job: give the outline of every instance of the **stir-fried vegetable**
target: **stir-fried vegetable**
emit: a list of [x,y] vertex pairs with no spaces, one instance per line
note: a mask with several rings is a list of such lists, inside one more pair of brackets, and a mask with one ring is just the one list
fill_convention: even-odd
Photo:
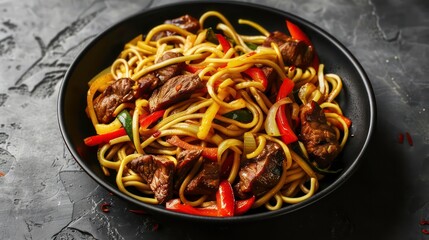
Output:
[[182,213],[201,216],[220,217],[228,217],[241,215],[245,213],[250,210],[253,205],[255,201],[255,196],[242,200],[235,200],[234,195],[231,184],[227,180],[223,180],[219,185],[219,189],[216,193],[216,200],[217,204],[206,207],[194,207],[187,204],[181,203],[180,199],[172,199],[166,203],[166,209]]
[[216,34],[217,39],[219,43],[222,47],[223,51],[224,52],[226,53],[231,47],[231,46],[227,39],[221,34]]
[[234,216],[235,202],[233,191],[231,184],[226,180],[224,180],[220,182],[218,190],[216,193],[216,199],[218,210],[218,214],[221,216]]
[[177,212],[194,215],[201,216],[207,216],[216,217],[218,216],[218,212],[217,208],[212,208],[194,207],[190,205],[181,203],[180,199],[172,199],[166,203],[166,209]]
[[148,115],[141,115],[141,117],[139,122],[140,126],[140,128],[145,129],[149,127],[151,125],[156,122],[161,118],[162,118],[163,114],[164,114],[165,110],[158,110],[160,111],[156,111]]
[[171,138],[167,139],[167,142],[178,147],[188,150],[202,150],[202,156],[212,160],[215,161],[217,160],[217,156],[218,148],[213,148],[198,146],[190,144],[182,140],[177,136],[172,136]]
[[127,134],[126,130],[123,128],[119,128],[121,129],[115,130],[115,131],[103,134],[91,136],[84,139],[84,141],[85,145],[90,146],[96,146],[102,144],[108,143],[110,140],[123,136]]
[[248,123],[252,121],[253,119],[253,115],[251,111],[247,109],[240,109],[236,110],[223,114],[223,116],[243,123]]
[[123,109],[117,116],[118,120],[120,121],[126,131],[127,135],[129,136],[131,140],[133,139],[132,126],[132,118],[130,114],[127,110]]
[[253,67],[244,71],[244,73],[248,75],[255,81],[261,82],[265,90],[266,88],[267,90],[268,82],[265,73],[259,68],[255,67]]
[[[276,122],[282,139],[285,144],[289,144],[298,140],[297,136],[296,135],[291,127],[287,118],[286,111],[286,106],[282,105],[277,112],[276,118]],[[292,91],[294,86],[294,82],[291,80],[287,78],[286,77],[283,81],[277,96],[276,100],[279,101],[282,99],[286,98]]]
[[219,44],[218,38],[217,38],[216,34],[211,27],[209,28],[207,28],[206,36],[206,40],[215,44]]
[[319,59],[317,54],[312,43],[309,38],[298,26],[291,22],[287,20],[286,19],[286,23],[289,33],[291,34],[292,38],[303,41],[311,47],[312,47],[314,52],[314,57],[311,66],[315,69],[317,70],[319,65]]

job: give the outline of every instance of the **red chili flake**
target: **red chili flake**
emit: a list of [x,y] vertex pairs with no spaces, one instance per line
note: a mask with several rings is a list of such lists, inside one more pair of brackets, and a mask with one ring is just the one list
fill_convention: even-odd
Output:
[[422,229],[422,233],[425,234],[429,234],[429,230],[427,229]]
[[421,225],[429,225],[429,220],[422,220],[418,223]]
[[406,132],[406,137],[408,142],[410,146],[413,146],[413,140],[409,132]]
[[403,143],[404,139],[404,135],[405,134],[401,133],[400,132],[398,141],[401,145]]
[[248,53],[247,52],[247,57],[248,57],[252,56],[256,54],[257,53],[253,51]]
[[5,172],[4,174],[1,170],[0,172],[0,177],[5,176]]
[[129,212],[133,212],[132,213],[144,215],[147,214],[144,210],[133,209],[129,209]]
[[179,85],[176,85],[175,89],[177,92],[182,88],[182,84],[177,84]]
[[101,204],[101,207],[100,207],[102,211],[106,213],[110,212],[110,208],[111,206],[110,204],[105,202],[106,203]]
[[161,134],[161,131],[157,131],[152,134],[152,135],[154,138],[158,138]]
[[289,69],[290,72],[293,72],[295,70],[295,66],[290,66]]
[[158,230],[159,226],[159,224],[158,223],[154,223],[153,226],[152,231],[156,232]]

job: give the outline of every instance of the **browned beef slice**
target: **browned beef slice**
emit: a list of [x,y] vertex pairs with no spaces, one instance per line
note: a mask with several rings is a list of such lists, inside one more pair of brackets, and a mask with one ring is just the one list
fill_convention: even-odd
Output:
[[143,155],[134,159],[130,162],[129,162],[127,166],[132,170],[140,175],[146,183],[149,183],[153,177],[153,156],[151,155]]
[[[189,15],[185,15],[171,20],[166,20],[164,23],[168,24],[172,24],[190,32],[195,33],[200,29],[200,25],[198,20],[193,17]],[[158,33],[151,39],[155,41],[160,39],[163,37],[175,35],[177,33],[170,31],[163,31]]]
[[296,66],[301,68],[305,68],[309,66],[312,62],[314,54],[313,48],[302,41],[294,39],[287,35],[279,31],[275,31],[270,34],[266,39],[263,44],[263,46],[270,47],[272,42],[277,44],[282,55],[284,63],[289,66]]
[[274,68],[267,66],[263,66],[261,69],[265,75],[267,79],[268,83],[269,84],[274,81],[277,80],[278,75],[276,71],[275,72]]
[[134,84],[134,81],[128,78],[119,79],[106,88],[103,93],[102,93],[94,99],[94,108],[97,118],[100,123],[108,123],[112,121],[114,117],[113,114],[115,110],[121,103],[133,100],[134,98],[134,92],[132,88]]
[[146,74],[139,79],[138,82],[138,87],[136,91],[136,96],[140,97],[141,96],[144,94],[151,94],[154,89],[159,85],[160,85],[160,81],[158,77],[157,77],[155,73],[151,72],[151,73]]
[[140,175],[149,185],[160,205],[172,198],[173,192],[173,176],[175,168],[174,162],[164,157],[152,155],[144,155],[132,160],[128,165],[128,167]]
[[205,159],[202,165],[202,168],[198,174],[190,181],[185,190],[185,193],[190,194],[201,195],[205,194],[208,195],[216,193],[219,185],[219,164],[211,160]]
[[186,177],[189,172],[201,155],[202,151],[203,150],[185,150],[181,152],[180,152],[177,159],[178,163],[177,163],[175,176],[174,185],[174,189],[178,191],[183,181]]
[[237,196],[243,199],[247,198],[252,195],[261,195],[274,187],[278,182],[282,173],[282,165],[285,158],[285,155],[283,150],[279,144],[271,141],[267,141],[266,145],[261,153],[256,157],[242,162],[238,175],[239,175],[239,182],[234,187]]
[[283,44],[279,47],[285,64],[289,66],[296,66],[302,68],[307,68],[312,62],[314,54],[312,48],[302,41],[294,40],[290,41],[288,41]]
[[334,130],[327,122],[325,115],[317,102],[311,101],[302,107],[300,114],[301,126],[301,130],[300,137],[306,148],[310,158],[315,160],[320,168],[328,167],[339,153],[341,149]]
[[193,33],[198,33],[196,32],[200,29],[200,25],[198,19],[196,19],[193,17],[189,15],[185,15],[174,19],[164,21],[166,22],[164,23],[175,25],[183,29]]
[[168,80],[165,84],[158,88],[154,91],[149,99],[149,103],[150,111],[153,112],[161,109],[165,109],[174,104],[189,97],[193,93],[198,90],[204,87],[198,75],[179,75]]
[[[139,97],[145,94],[152,94],[153,90],[165,83],[169,79],[181,73],[181,71],[185,64],[183,63],[179,63],[175,64],[172,64],[149,73],[141,77],[138,81],[138,87],[136,91],[136,96]],[[169,59],[184,56],[180,53],[170,52],[166,52],[158,59],[157,63],[160,63]]]
[[271,47],[271,43],[273,42],[277,44],[279,46],[286,42],[291,40],[292,38],[284,33],[279,31],[275,31],[271,33],[270,34],[265,40],[262,45],[265,47]]
[[[161,68],[156,71],[156,75],[161,82],[161,84],[163,84],[169,79],[181,73],[181,71],[184,67],[185,64],[186,63],[183,62],[174,64]],[[163,62],[170,59],[175,58],[182,56],[183,56],[183,54],[174,52],[166,52],[158,59],[157,63]]]
[[267,79],[268,84],[265,92],[268,93],[267,95],[269,99],[273,102],[275,102],[279,87],[278,84],[279,84],[277,80],[278,79],[278,75],[275,69],[271,67],[267,66],[263,66],[261,69],[264,73]]

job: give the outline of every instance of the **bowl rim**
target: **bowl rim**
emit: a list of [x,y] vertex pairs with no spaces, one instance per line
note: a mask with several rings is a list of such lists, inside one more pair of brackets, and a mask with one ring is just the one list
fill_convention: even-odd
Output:
[[[149,212],[166,216],[171,216],[177,219],[203,222],[220,223],[233,223],[267,219],[276,217],[294,212],[316,202],[329,195],[335,190],[341,186],[351,177],[358,167],[370,143],[375,131],[376,117],[376,103],[374,93],[369,79],[362,66],[353,54],[338,40],[329,33],[308,20],[289,12],[264,5],[255,3],[243,2],[235,2],[224,0],[214,2],[210,1],[194,1],[179,2],[166,4],[160,6],[147,8],[130,15],[118,21],[104,29],[79,52],[68,69],[60,86],[57,104],[57,118],[61,134],[68,150],[79,165],[95,182],[124,200],[142,208]],[[249,215],[237,216],[226,218],[211,217],[190,215],[167,210],[162,206],[147,204],[139,201],[123,193],[117,188],[111,185],[101,178],[86,165],[73,145],[66,130],[64,112],[65,95],[70,77],[78,64],[85,53],[110,31],[116,28],[124,22],[140,15],[175,7],[180,6],[194,5],[201,4],[218,5],[225,4],[236,7],[245,6],[281,15],[287,17],[300,25],[304,25],[320,36],[326,39],[331,43],[347,57],[352,63],[354,68],[357,72],[368,96],[369,123],[368,132],[363,145],[350,167],[345,171],[328,186],[318,192],[312,197],[302,202],[295,204],[286,206],[276,211],[266,211]]]

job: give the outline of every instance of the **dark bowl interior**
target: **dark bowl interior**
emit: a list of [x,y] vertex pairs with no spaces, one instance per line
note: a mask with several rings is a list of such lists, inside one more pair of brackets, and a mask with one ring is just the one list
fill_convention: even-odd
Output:
[[[60,89],[58,105],[58,115],[60,128],[67,146],[73,156],[83,169],[98,183],[125,200],[155,214],[190,220],[200,220],[214,222],[237,222],[248,221],[283,215],[313,203],[332,192],[351,176],[360,161],[374,131],[375,117],[375,101],[370,83],[362,67],[347,49],[333,37],[313,24],[296,16],[280,10],[254,4],[225,2],[188,2],[184,3],[163,6],[138,13],[112,26],[95,38],[78,56],[68,71]],[[286,32],[285,19],[289,19],[301,27],[310,37],[321,60],[325,65],[325,73],[331,72],[339,75],[343,78],[344,89],[338,99],[346,115],[352,119],[351,135],[339,161],[343,170],[340,174],[326,179],[321,183],[321,187],[316,195],[301,203],[284,207],[276,211],[255,211],[247,215],[224,219],[191,216],[167,211],[163,207],[144,204],[120,192],[115,185],[114,179],[104,176],[96,158],[96,149],[87,147],[83,143],[84,138],[94,133],[91,123],[85,114],[87,83],[91,78],[111,64],[123,48],[124,44],[137,35],[147,33],[149,29],[169,19],[188,14],[198,17],[205,12],[210,10],[217,10],[224,14],[236,28],[238,32],[248,34],[257,33],[246,26],[241,26],[236,22],[240,18],[249,19],[259,23],[270,31],[279,30]],[[216,19],[211,19],[213,27],[217,23]]]

